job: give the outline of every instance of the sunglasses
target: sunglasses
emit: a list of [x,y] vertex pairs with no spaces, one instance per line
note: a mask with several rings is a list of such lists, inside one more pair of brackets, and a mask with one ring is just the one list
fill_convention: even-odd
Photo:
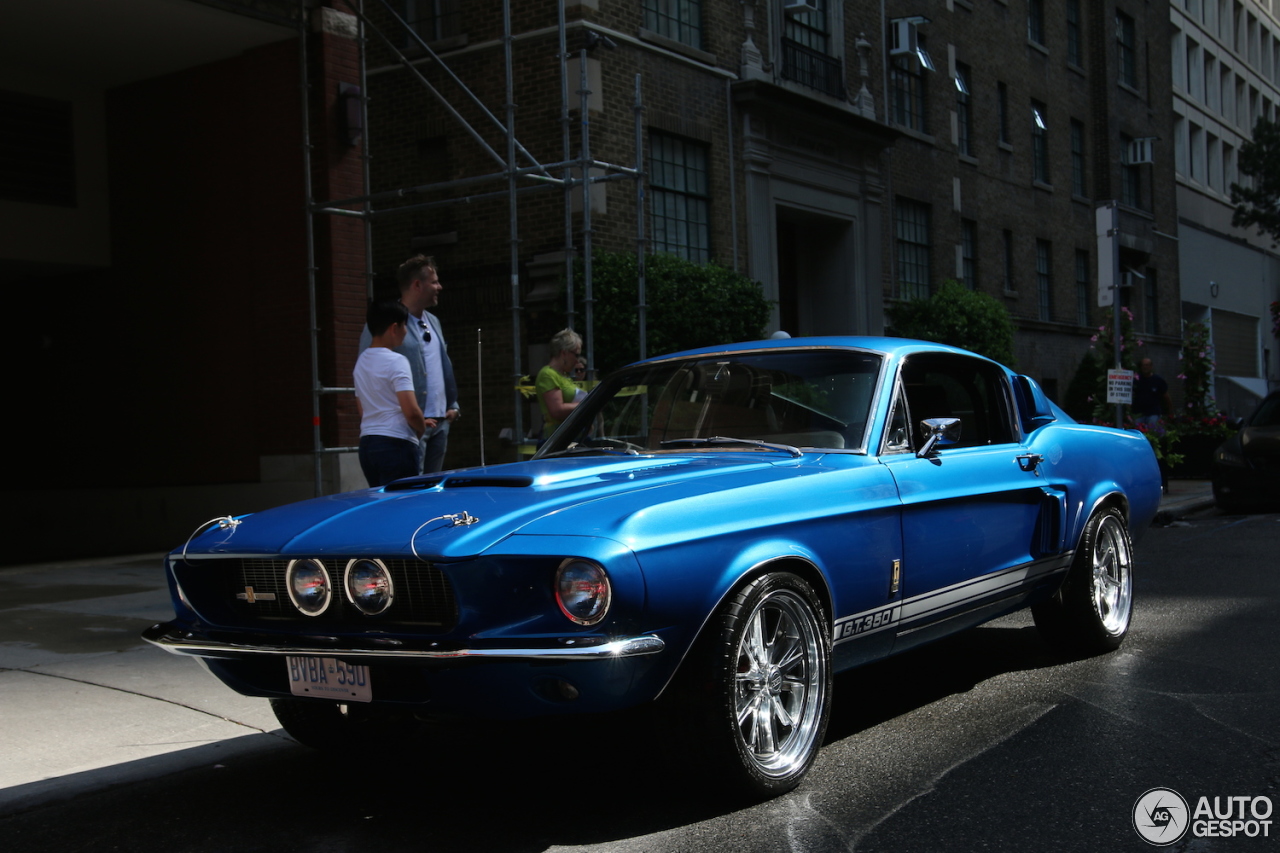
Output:
[[432,339],[430,329],[426,321],[418,320],[425,342],[430,343]]

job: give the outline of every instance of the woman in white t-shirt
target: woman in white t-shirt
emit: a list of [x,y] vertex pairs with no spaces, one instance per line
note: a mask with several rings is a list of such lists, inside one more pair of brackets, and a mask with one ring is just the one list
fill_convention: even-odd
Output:
[[399,301],[370,302],[366,318],[372,338],[371,345],[360,354],[354,369],[354,384],[361,417],[359,462],[370,487],[378,487],[397,479],[416,475],[418,471],[419,438],[426,428],[436,426],[434,419],[425,419],[417,401],[408,359],[393,350],[404,343],[408,311]]

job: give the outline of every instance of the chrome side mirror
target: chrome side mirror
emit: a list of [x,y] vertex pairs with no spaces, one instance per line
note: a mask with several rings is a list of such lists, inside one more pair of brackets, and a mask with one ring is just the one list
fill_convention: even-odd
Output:
[[920,424],[922,432],[927,436],[926,442],[916,453],[917,458],[927,458],[938,448],[949,446],[958,443],[961,435],[961,421],[957,418],[933,418],[923,420]]

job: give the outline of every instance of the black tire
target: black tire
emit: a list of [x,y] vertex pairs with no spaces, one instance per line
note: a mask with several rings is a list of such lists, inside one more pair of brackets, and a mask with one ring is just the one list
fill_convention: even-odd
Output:
[[1132,614],[1133,592],[1133,567],[1132,546],[1124,516],[1114,506],[1097,511],[1088,521],[1066,578],[1053,597],[1032,607],[1033,618],[1040,633],[1051,646],[1064,653],[1084,656],[1103,653],[1118,648],[1127,634]]
[[[668,718],[667,725],[684,731],[683,745],[705,758],[704,775],[718,787],[756,798],[779,795],[796,787],[809,771],[822,743],[829,717],[832,673],[830,664],[831,642],[824,612],[809,583],[791,573],[773,573],[756,578],[731,596],[709,623],[686,663],[677,689],[676,718]],[[687,769],[690,763],[686,754],[683,763]]]
[[386,712],[361,704],[347,704],[308,698],[272,698],[270,702],[273,713],[287,733],[302,745],[324,751],[344,750],[356,743],[368,740],[372,729],[376,729],[378,737],[405,745],[412,742],[421,727],[408,713],[394,711]]

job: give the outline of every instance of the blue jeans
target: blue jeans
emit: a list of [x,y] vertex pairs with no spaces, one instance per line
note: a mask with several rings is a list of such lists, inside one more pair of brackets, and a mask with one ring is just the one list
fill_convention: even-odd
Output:
[[358,456],[362,470],[370,487],[379,487],[400,478],[418,475],[418,447],[416,443],[407,440],[381,435],[365,435],[360,438]]
[[450,423],[441,415],[438,419],[438,425],[434,429],[428,428],[422,436],[418,450],[418,455],[421,462],[421,473],[426,474],[436,473],[442,470],[447,447]]

